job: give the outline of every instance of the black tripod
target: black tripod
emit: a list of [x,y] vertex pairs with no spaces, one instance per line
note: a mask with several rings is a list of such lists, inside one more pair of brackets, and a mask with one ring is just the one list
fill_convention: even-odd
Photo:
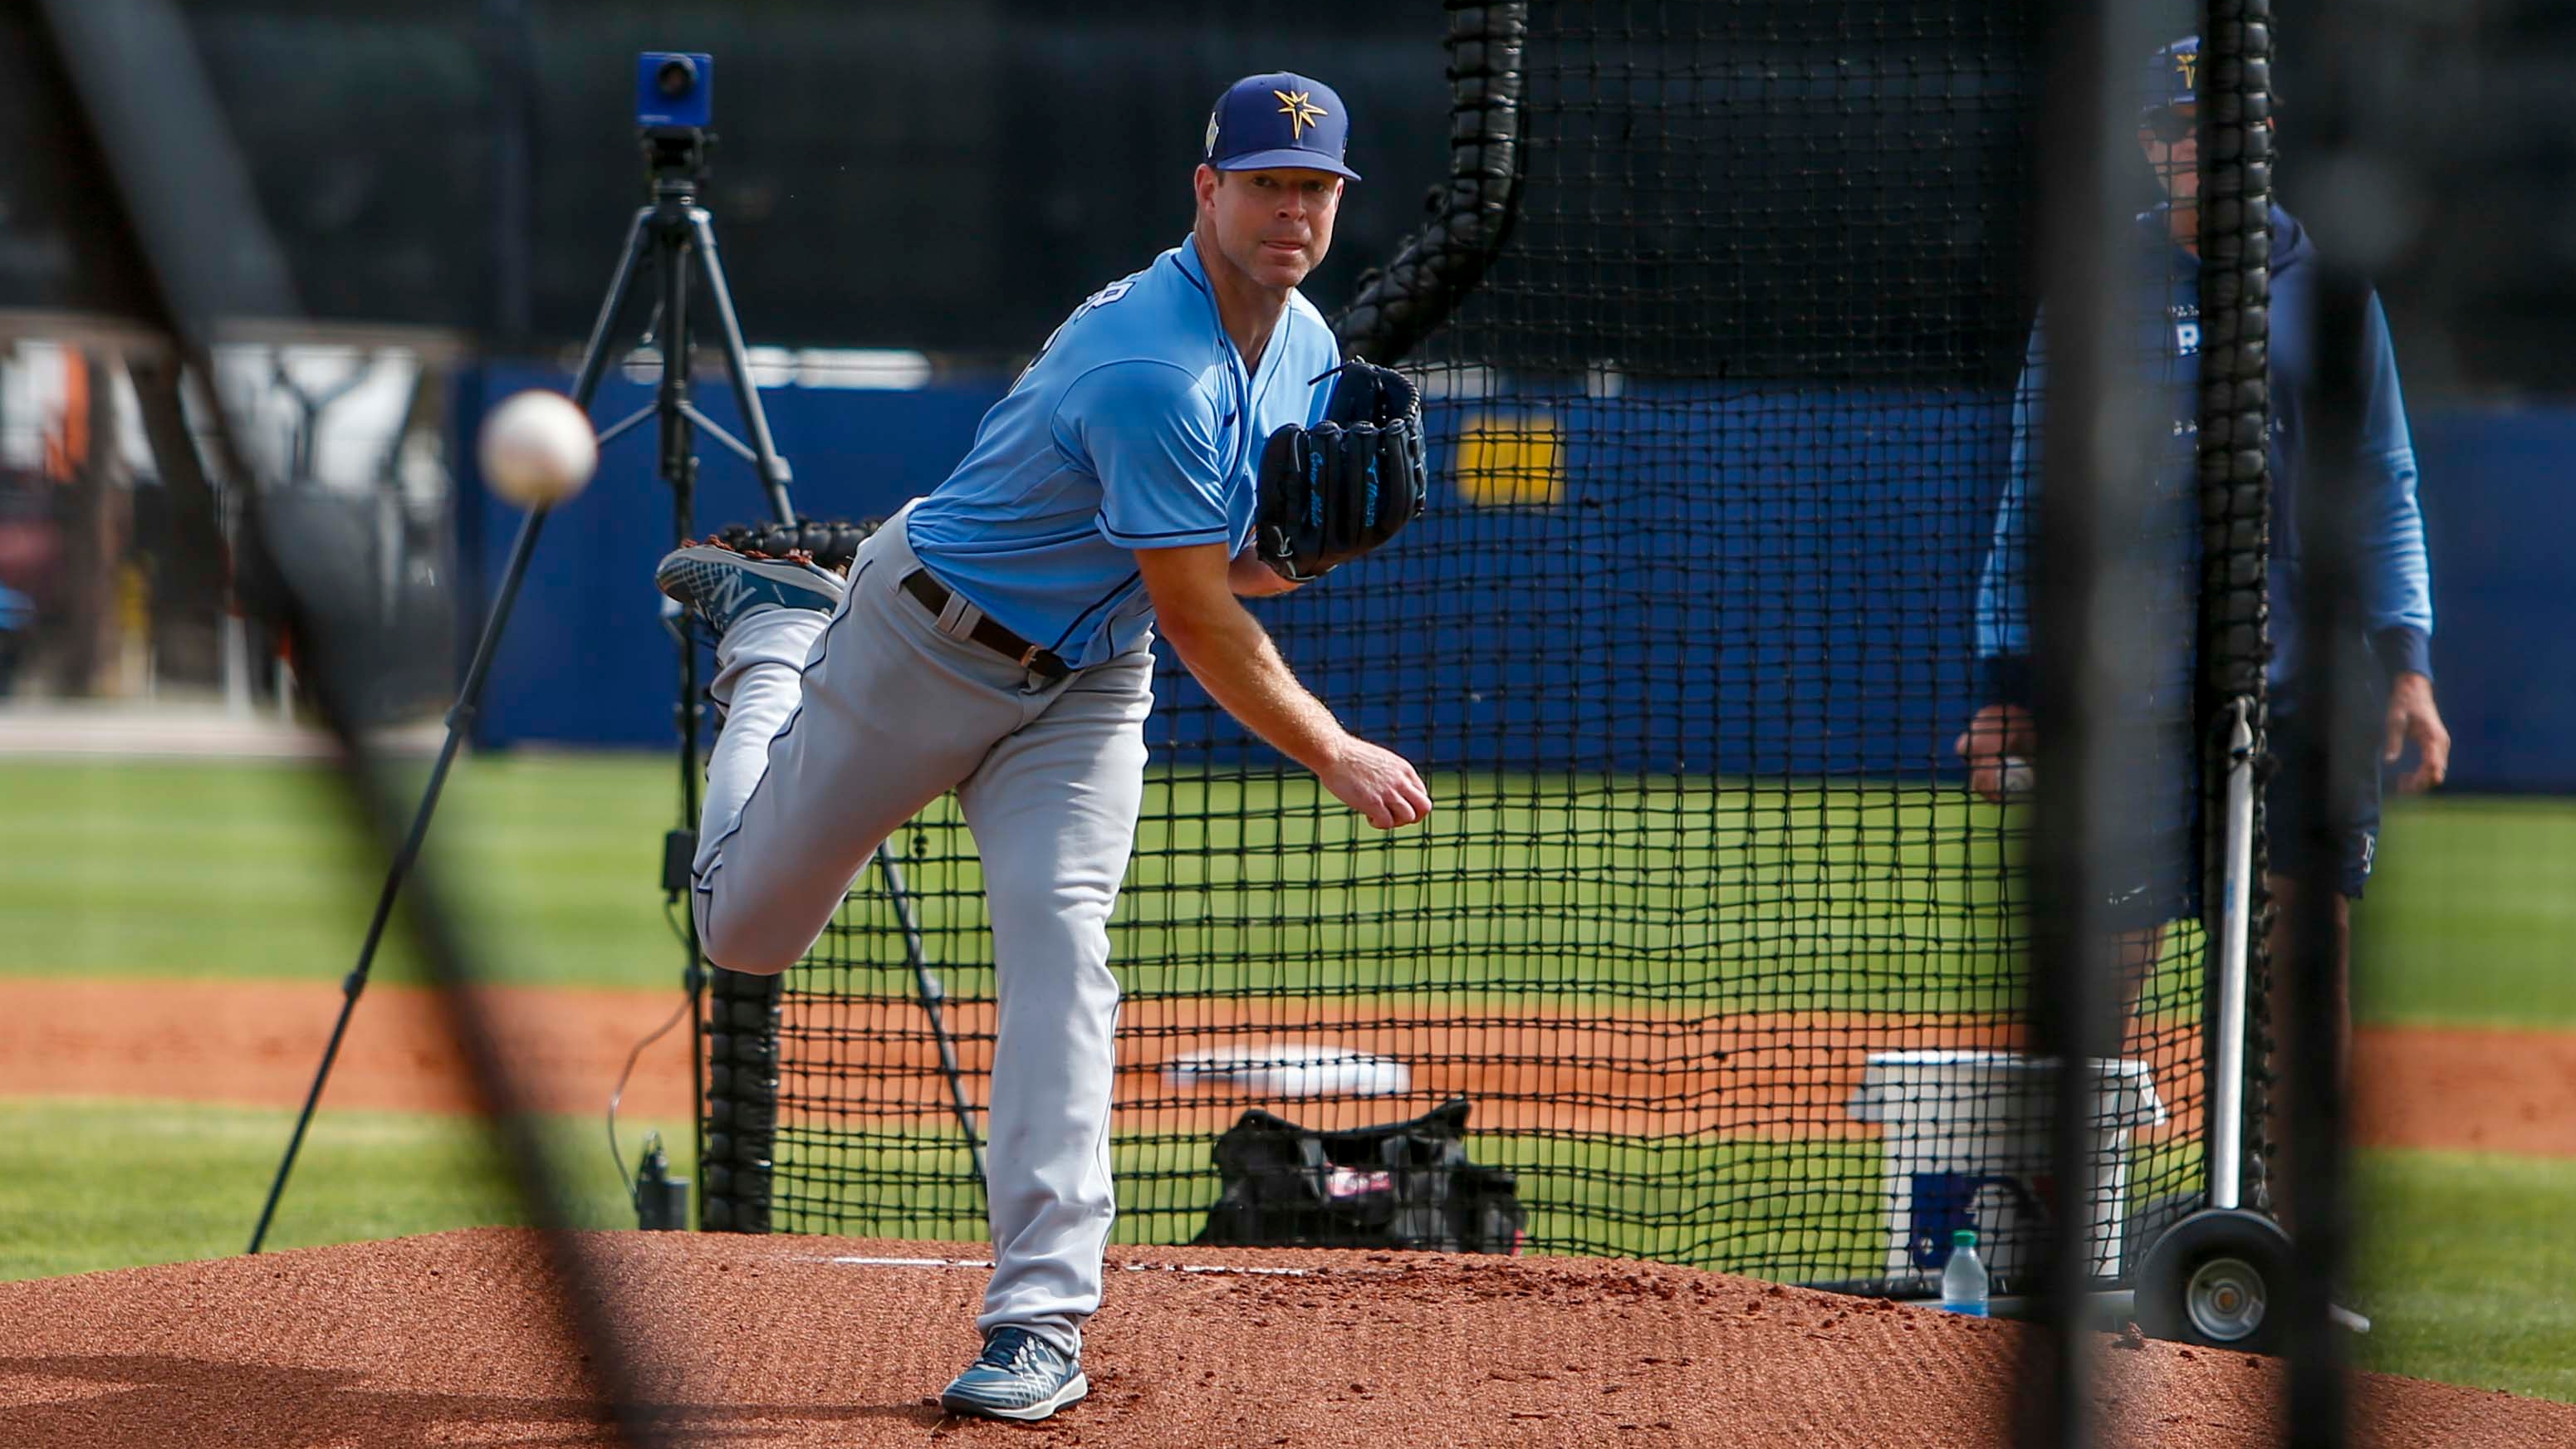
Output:
[[[648,130],[642,138],[654,201],[638,211],[583,356],[570,397],[587,413],[608,362],[610,335],[634,293],[639,261],[651,258],[660,291],[643,339],[660,353],[661,376],[655,401],[598,433],[601,448],[651,418],[659,421],[659,474],[673,492],[675,545],[690,535],[697,470],[695,435],[701,429],[754,466],[778,522],[797,522],[787,487],[792,470],[777,452],[749,369],[746,346],[721,264],[709,212],[698,201],[713,136],[700,130]],[[523,520],[455,704],[446,717],[446,734],[404,842],[392,861],[355,965],[343,982],[343,1004],[246,1251],[260,1251],[390,919],[400,887],[419,852],[450,768],[472,723],[496,650],[547,514],[543,508],[529,510]],[[887,842],[874,855],[894,904],[921,1003],[931,1023],[955,1112],[980,1182],[984,1159],[956,1055],[940,1006],[945,991],[930,969],[899,863]],[[678,728],[683,824],[667,838],[662,887],[675,900],[688,892],[699,808],[697,652],[683,629],[678,642]],[[739,440],[703,414],[690,398],[689,277],[692,256],[705,271],[731,386],[750,442]],[[692,1019],[702,1024],[700,998],[707,980],[691,913],[685,913],[686,982]],[[704,1103],[703,1049],[692,1051],[692,1102]]]

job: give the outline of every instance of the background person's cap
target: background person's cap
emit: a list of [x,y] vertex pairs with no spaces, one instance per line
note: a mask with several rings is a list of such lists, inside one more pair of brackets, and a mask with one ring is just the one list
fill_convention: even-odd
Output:
[[2197,34],[2182,37],[2156,50],[2147,60],[2138,96],[2139,109],[2142,113],[2197,104],[2201,41]]
[[1280,167],[1321,169],[1354,180],[1361,179],[1343,160],[1348,140],[1348,118],[1340,97],[1325,84],[1290,72],[1249,76],[1232,84],[1211,109],[1205,145],[1206,163],[1220,170],[1233,171]]

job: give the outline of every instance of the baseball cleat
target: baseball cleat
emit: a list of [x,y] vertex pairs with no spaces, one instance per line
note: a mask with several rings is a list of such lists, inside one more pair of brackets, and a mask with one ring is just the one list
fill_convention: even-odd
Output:
[[718,540],[682,546],[664,557],[655,570],[655,585],[722,637],[744,614],[761,607],[801,608],[829,613],[838,606],[848,587],[843,577],[802,557],[767,558],[739,551]]
[[1037,1336],[1017,1327],[994,1329],[977,1359],[940,1393],[940,1405],[950,1414],[1034,1422],[1086,1397],[1088,1383],[1078,1361]]

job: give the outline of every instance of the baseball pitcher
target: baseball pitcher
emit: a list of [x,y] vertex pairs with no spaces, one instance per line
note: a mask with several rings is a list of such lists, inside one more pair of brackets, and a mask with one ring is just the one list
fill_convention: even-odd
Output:
[[656,583],[715,633],[721,730],[711,755],[692,902],[708,959],[736,972],[781,973],[808,951],[877,844],[935,798],[954,789],[983,861],[1000,996],[986,1166],[995,1267],[980,1318],[984,1352],[941,1395],[950,1412],[1036,1421],[1083,1397],[1082,1328],[1101,1303],[1103,1255],[1113,1216],[1109,1119],[1119,988],[1108,966],[1107,924],[1128,862],[1140,807],[1154,637],[1159,631],[1214,699],[1380,830],[1421,821],[1432,800],[1407,760],[1351,735],[1295,677],[1240,598],[1285,592],[1385,542],[1423,507],[1425,466],[1418,398],[1400,374],[1342,358],[1322,315],[1296,289],[1327,252],[1346,180],[1347,112],[1330,87],[1286,73],[1248,77],[1225,90],[1208,121],[1189,237],[1081,303],[982,422],[971,451],[933,492],[907,505],[843,561],[707,543],[678,549],[659,564]]

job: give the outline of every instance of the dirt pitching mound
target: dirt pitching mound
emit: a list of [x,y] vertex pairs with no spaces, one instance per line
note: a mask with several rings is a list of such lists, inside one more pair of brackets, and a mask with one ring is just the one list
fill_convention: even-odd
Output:
[[[678,1441],[732,1446],[998,1444],[1349,1446],[1440,1445],[1948,1446],[2000,1443],[2021,1328],[1668,1267],[1594,1260],[1120,1249],[1086,1352],[1092,1397],[1037,1428],[945,1419],[930,1397],[975,1348],[971,1319],[986,1275],[953,1245],[631,1233],[584,1235],[641,1362],[653,1412]],[[610,1441],[590,1409],[531,1234],[479,1231],[0,1285],[0,1420],[14,1449],[247,1445],[382,1449],[491,1444],[595,1445]],[[2275,1443],[2276,1363],[2153,1343],[2109,1352],[2101,1400],[2118,1444],[2185,1448]],[[2576,1443],[2576,1408],[2374,1376],[2360,1381],[2361,1411],[2377,1443],[2467,1446]]]

